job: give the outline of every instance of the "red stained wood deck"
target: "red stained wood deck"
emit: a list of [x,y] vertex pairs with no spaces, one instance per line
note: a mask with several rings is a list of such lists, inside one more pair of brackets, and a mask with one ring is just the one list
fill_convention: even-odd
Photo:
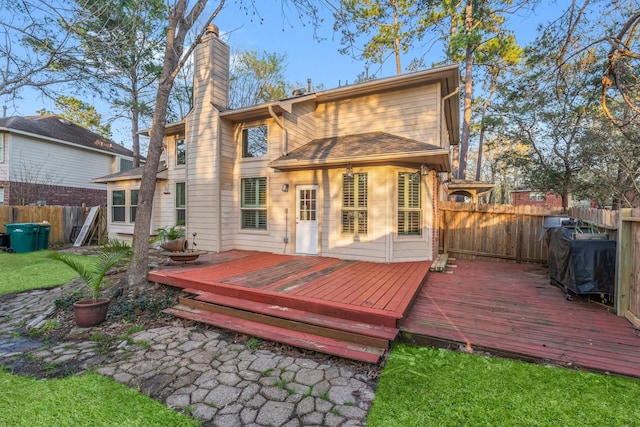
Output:
[[606,306],[577,297],[567,302],[564,290],[550,284],[547,270],[541,266],[500,262],[457,260],[451,274],[441,273],[430,273],[425,284],[419,293],[406,319],[401,322],[401,333],[404,339],[421,344],[486,351],[496,354],[525,360],[540,361],[556,365],[636,377],[640,377],[640,333],[626,319],[617,316]]
[[327,353],[376,363],[398,334],[398,323],[407,313],[428,272],[431,262],[410,262],[389,264],[349,261],[330,258],[297,256],[235,250],[200,257],[199,264],[181,264],[149,272],[149,280],[181,288],[193,296],[180,299],[180,304],[166,311],[177,316],[226,328],[256,336]]

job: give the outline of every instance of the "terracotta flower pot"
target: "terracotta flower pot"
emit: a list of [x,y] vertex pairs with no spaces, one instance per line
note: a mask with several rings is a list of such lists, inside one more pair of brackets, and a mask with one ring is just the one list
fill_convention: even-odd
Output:
[[187,240],[184,238],[180,238],[178,239],[170,240],[160,245],[164,250],[172,252],[185,252],[187,249]]
[[97,325],[103,322],[106,318],[108,306],[110,302],[110,298],[98,298],[96,302],[94,303],[93,299],[85,300],[80,300],[73,304],[76,324],[80,327],[88,327]]

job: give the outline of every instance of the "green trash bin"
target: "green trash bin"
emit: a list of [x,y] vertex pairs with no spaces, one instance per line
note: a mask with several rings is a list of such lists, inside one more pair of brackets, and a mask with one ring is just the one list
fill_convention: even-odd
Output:
[[51,229],[51,225],[47,223],[38,223],[38,229],[37,250],[47,250],[49,246],[49,237]]
[[37,228],[32,227],[32,224],[18,223],[12,224],[4,224],[10,237],[11,249],[16,253],[27,253],[33,251],[33,247],[34,231],[37,244]]

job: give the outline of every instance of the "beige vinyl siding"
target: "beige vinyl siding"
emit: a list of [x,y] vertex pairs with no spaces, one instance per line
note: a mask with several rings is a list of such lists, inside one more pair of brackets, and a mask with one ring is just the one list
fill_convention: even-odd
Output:
[[[136,180],[122,181],[111,183],[109,187],[107,199],[107,215],[109,238],[116,238],[123,241],[133,241],[134,224],[129,222],[129,211],[130,191],[134,189],[139,189],[140,185],[140,181]],[[112,202],[111,191],[125,190],[126,214],[127,222],[112,223]],[[154,195],[154,204],[152,214],[152,219],[150,229],[150,234],[155,235],[154,231],[158,228],[167,224],[161,222],[159,213],[163,210],[163,201],[162,186],[158,185]]]
[[[40,176],[40,183],[63,186],[105,190],[107,185],[91,182],[94,178],[112,174],[113,156],[95,151],[78,148],[70,145],[48,142],[44,140],[37,140],[21,135],[12,134],[9,146],[9,180],[16,181],[25,181],[24,173],[28,174],[27,181]],[[23,172],[26,166],[27,172]]]
[[287,113],[284,116],[286,120],[285,125],[288,132],[288,138],[287,151],[289,152],[305,144],[314,139],[316,134],[315,121],[315,102],[311,101],[305,103],[295,104],[291,114]]
[[316,113],[316,138],[379,131],[418,140],[438,146],[441,144],[438,112],[439,112],[437,93],[439,88],[436,84],[425,87],[377,94],[334,102],[319,104]]

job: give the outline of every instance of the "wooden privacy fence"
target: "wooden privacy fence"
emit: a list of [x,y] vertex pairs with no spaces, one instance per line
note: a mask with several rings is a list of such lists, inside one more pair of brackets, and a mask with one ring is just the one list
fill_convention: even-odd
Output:
[[532,206],[495,205],[485,204],[474,204],[454,202],[440,202],[440,251],[467,258],[485,257],[512,260],[520,262],[547,262],[547,249],[546,242],[540,238],[543,232],[544,221],[545,217],[564,215],[562,208],[548,208]]
[[616,279],[615,290],[616,311],[618,315],[624,316],[640,329],[640,209],[624,209],[617,211],[595,209],[571,208],[566,212],[561,208],[550,208],[529,206],[491,205],[450,202],[441,202],[440,209],[439,236],[439,251],[463,258],[476,258],[480,257],[504,259],[520,262],[535,262],[546,263],[548,259],[548,249],[545,239],[539,239],[544,231],[545,218],[554,216],[567,217],[582,221],[598,230],[609,234],[609,239],[617,241]]
[[0,206],[0,233],[6,233],[6,229],[5,224],[18,223],[40,223],[46,220],[51,226],[49,240],[50,244],[55,243],[69,243],[71,234],[74,226],[82,226],[85,218],[85,208],[79,207],[55,206]]

